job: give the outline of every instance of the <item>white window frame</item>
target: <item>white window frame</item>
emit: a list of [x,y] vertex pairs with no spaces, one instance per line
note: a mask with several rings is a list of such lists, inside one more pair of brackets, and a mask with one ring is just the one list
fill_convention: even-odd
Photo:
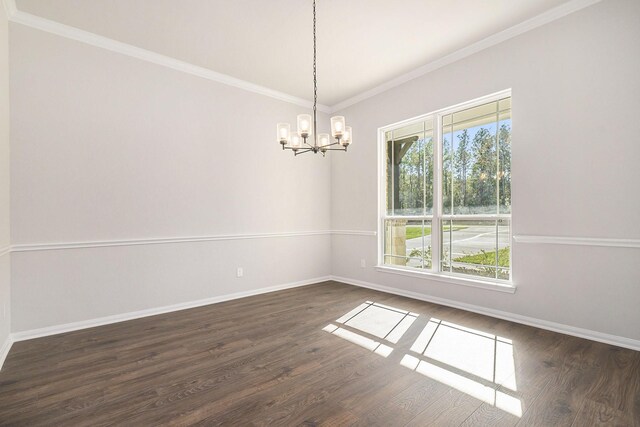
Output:
[[[512,235],[513,223],[511,214],[475,215],[443,215],[441,211],[442,207],[442,149],[443,145],[442,124],[442,118],[447,115],[459,111],[512,96],[511,88],[479,98],[388,125],[378,129],[378,232],[378,259],[376,270],[383,272],[438,281],[448,283],[462,285],[511,293],[515,293],[516,287],[513,281]],[[388,215],[386,203],[387,194],[386,169],[386,132],[424,120],[433,116],[434,163],[434,191],[432,215],[414,216]],[[478,277],[441,271],[441,234],[442,220],[459,220],[469,219],[476,220],[490,220],[509,219],[510,274],[510,280],[506,280]],[[384,264],[385,234],[385,220],[406,219],[427,220],[431,221],[431,238],[432,270],[423,270],[412,267],[392,266]]]

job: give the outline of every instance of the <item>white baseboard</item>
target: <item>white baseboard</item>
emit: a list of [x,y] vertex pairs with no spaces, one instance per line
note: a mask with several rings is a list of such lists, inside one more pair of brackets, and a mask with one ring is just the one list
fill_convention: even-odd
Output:
[[428,302],[460,309],[492,317],[556,332],[635,350],[640,352],[640,341],[628,338],[589,330],[512,313],[459,302],[452,300],[437,297],[376,284],[364,281],[337,276],[331,276],[331,280],[357,286]]
[[308,285],[330,280],[330,276],[324,276],[290,283],[229,294],[188,302],[161,307],[120,314],[76,322],[12,333],[10,338],[14,342],[26,340],[68,332],[126,321],[161,314],[183,310],[241,298]]
[[5,341],[0,348],[0,371],[2,368],[4,363],[13,343],[12,336],[8,335]]
[[14,342],[47,336],[110,324],[203,306],[246,297],[314,284],[330,280],[433,303],[460,309],[535,327],[630,349],[640,351],[640,341],[543,320],[441,298],[339,276],[324,276],[311,279],[247,291],[223,295],[200,300],[93,319],[12,333],[3,344],[0,350],[0,370]]

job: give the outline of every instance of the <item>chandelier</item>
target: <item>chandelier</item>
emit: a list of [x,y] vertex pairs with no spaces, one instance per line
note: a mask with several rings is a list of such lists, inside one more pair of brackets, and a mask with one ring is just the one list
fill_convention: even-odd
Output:
[[[314,89],[313,118],[308,114],[301,114],[297,116],[297,132],[291,133],[291,127],[289,123],[277,123],[277,136],[283,150],[289,149],[293,151],[295,155],[311,152],[315,154],[322,153],[324,157],[327,151],[347,151],[347,147],[352,143],[352,128],[346,125],[344,116],[335,116],[330,118],[331,130],[331,136],[326,133],[316,134],[317,130],[317,120],[316,116],[317,108],[317,84],[316,61],[316,0],[313,1],[313,81]],[[341,147],[333,147],[337,145]]]

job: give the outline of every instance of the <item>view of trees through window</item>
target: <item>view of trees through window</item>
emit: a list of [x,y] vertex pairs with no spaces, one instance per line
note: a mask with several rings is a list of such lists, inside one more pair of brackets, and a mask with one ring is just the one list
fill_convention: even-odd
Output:
[[[462,109],[433,115],[385,132],[386,148],[386,214],[384,218],[384,264],[427,269],[439,272],[469,275],[506,280],[510,280],[511,190],[511,98],[508,96]],[[440,186],[438,195],[436,184]]]

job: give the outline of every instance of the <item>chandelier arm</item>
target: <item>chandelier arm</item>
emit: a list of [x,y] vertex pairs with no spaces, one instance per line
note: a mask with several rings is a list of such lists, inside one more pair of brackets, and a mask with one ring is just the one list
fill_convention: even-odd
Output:
[[329,147],[334,146],[340,144],[339,142],[335,142],[328,145],[323,146],[325,147]]
[[310,149],[312,148],[308,149],[306,149],[295,151],[294,154],[295,156],[306,153],[314,150]]
[[347,148],[345,147],[341,148],[329,148],[324,151],[347,151]]

